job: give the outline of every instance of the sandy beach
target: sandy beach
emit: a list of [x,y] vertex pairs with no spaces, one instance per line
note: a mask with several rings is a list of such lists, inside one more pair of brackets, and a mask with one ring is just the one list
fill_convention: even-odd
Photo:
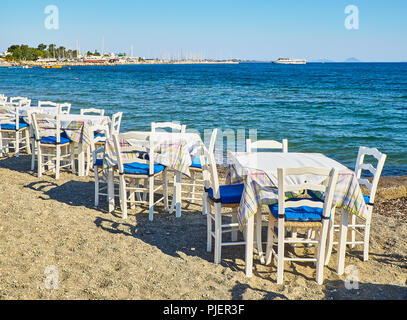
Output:
[[[356,266],[359,277],[359,289],[347,290],[344,283],[348,275],[338,276],[335,270],[337,256],[334,252],[329,265],[325,269],[325,281],[321,287],[314,280],[314,268],[308,263],[286,264],[285,281],[284,285],[276,285],[276,269],[274,265],[267,266],[261,265],[255,250],[253,278],[248,279],[244,273],[244,249],[236,247],[224,248],[221,266],[213,264],[213,254],[206,252],[206,218],[200,214],[200,206],[184,204],[182,217],[178,219],[158,208],[153,222],[148,221],[148,210],[144,207],[129,211],[129,220],[122,220],[120,211],[109,214],[105,205],[94,209],[93,202],[94,186],[92,177],[78,177],[65,171],[58,181],[48,175],[38,178],[30,171],[30,157],[0,158],[0,213],[2,218],[0,224],[0,299],[190,299],[194,300],[233,299],[407,299],[407,238],[407,199],[405,194],[407,177],[383,178],[381,182],[372,225],[369,262],[362,262],[361,247],[356,247],[346,255],[346,266]],[[47,289],[45,269],[52,265],[58,272],[58,289]]]

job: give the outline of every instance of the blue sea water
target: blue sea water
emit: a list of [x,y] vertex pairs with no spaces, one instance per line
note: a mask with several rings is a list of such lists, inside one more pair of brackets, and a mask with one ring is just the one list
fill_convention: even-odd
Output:
[[0,92],[8,96],[26,96],[32,99],[35,106],[37,100],[50,100],[56,102],[70,102],[75,113],[81,108],[95,107],[105,109],[108,115],[118,111],[123,111],[122,131],[137,130],[149,130],[151,121],[178,121],[203,133],[205,128],[236,129],[257,129],[258,139],[289,139],[289,151],[324,153],[353,169],[359,146],[375,147],[388,155],[383,175],[407,175],[407,63],[310,63],[306,65],[242,64],[235,65],[151,65],[88,67],[75,67],[59,69],[16,69],[0,68]]

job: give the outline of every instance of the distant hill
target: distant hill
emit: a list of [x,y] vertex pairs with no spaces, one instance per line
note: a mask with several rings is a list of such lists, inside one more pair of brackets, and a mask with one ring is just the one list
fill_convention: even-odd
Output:
[[360,60],[354,57],[352,57],[347,59],[343,62],[362,62]]

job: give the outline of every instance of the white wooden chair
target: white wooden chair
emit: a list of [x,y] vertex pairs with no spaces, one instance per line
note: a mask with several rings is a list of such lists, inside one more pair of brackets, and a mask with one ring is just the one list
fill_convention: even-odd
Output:
[[[347,239],[347,234],[343,234],[344,238],[338,241],[346,241],[346,245],[348,245],[352,248],[356,245],[363,245],[363,260],[367,262],[369,254],[369,246],[370,230],[375,197],[382,171],[387,155],[381,152],[376,148],[369,148],[361,146],[359,149],[355,167],[355,173],[359,183],[367,187],[370,195],[364,195],[364,199],[367,206],[368,214],[367,220],[353,214],[352,213],[351,221],[348,225],[348,227],[351,231],[351,235],[350,239]],[[330,228],[329,232],[327,253],[325,262],[326,266],[329,262],[333,246],[339,244],[339,242],[334,240],[334,233],[339,230],[340,226],[334,223],[334,221],[330,221]],[[370,163],[365,163],[365,156],[371,156],[375,158],[377,162],[375,167]],[[362,173],[364,170],[370,172],[373,176],[371,183],[368,179],[362,177]],[[344,260],[339,263],[344,263]]]
[[36,140],[37,156],[37,171],[38,177],[41,177],[46,168],[55,172],[55,178],[59,179],[61,168],[70,167],[75,174],[75,162],[74,145],[71,140],[61,135],[61,127],[59,115],[52,115],[32,113],[31,116],[34,129],[34,136]]
[[9,153],[10,146],[14,151],[17,157],[19,157],[20,151],[24,149],[29,154],[31,153],[30,146],[30,133],[28,124],[24,122],[20,121],[19,112],[19,107],[9,106],[0,106],[0,155],[4,152]]
[[[202,167],[201,160],[198,156],[197,158],[192,159],[192,164],[189,169],[191,174],[190,178],[183,176],[181,183],[181,192],[183,200],[188,200],[194,203],[200,200],[203,204],[203,215],[206,215],[206,211],[207,193],[205,190],[204,185],[203,172]],[[218,130],[217,128],[212,131],[208,152],[213,153],[214,151]],[[190,186],[189,190],[182,190],[182,186]],[[184,179],[188,179],[186,183]]]
[[[114,134],[113,138],[117,159],[120,182],[119,184],[120,192],[120,200],[123,219],[127,219],[127,205],[129,202],[132,208],[137,203],[148,203],[149,209],[149,220],[153,222],[154,208],[157,203],[163,201],[165,210],[168,210],[168,199],[167,172],[167,168],[162,165],[154,163],[154,157],[155,141],[154,134],[150,134],[148,141],[140,141],[136,142],[132,141],[132,146],[122,146],[120,140],[134,139],[138,140],[140,138],[135,134],[130,132],[123,134]],[[134,159],[128,161],[122,154],[130,152],[145,153],[149,154],[148,160],[139,158],[135,163]],[[149,197],[148,201],[142,199],[136,200],[136,193],[145,193],[148,192]],[[156,201],[154,195],[159,189],[163,189],[163,196]],[[156,178],[161,175],[160,185],[156,186]],[[139,181],[147,181],[147,186],[143,186]]]
[[282,142],[280,142],[273,140],[259,140],[255,142],[252,142],[251,139],[247,139],[246,142],[246,151],[249,152],[254,152],[255,149],[277,149],[281,150],[281,152],[287,153],[288,151],[288,140],[283,138]]
[[90,108],[84,108],[80,109],[80,114],[83,115],[95,115],[104,116],[105,112],[105,110],[104,109]]
[[[338,169],[303,167],[301,168],[280,168],[277,170],[278,176],[278,203],[269,206],[270,212],[267,239],[266,264],[270,263],[273,256],[275,256],[277,263],[277,284],[283,284],[284,261],[308,261],[316,263],[316,280],[318,284],[323,284],[323,274],[326,242],[329,225],[329,219],[333,219],[334,209],[333,198],[338,176]],[[287,257],[285,254],[285,244],[290,244],[292,243],[312,244],[316,246],[316,255],[314,258],[304,257]],[[294,197],[286,200],[286,193],[297,193],[305,189],[324,192],[324,201],[314,198],[308,198]],[[316,230],[316,239],[310,239],[305,233],[303,238],[299,237],[286,237],[286,230],[291,228],[304,229],[307,231],[311,228]],[[314,180],[313,176],[318,176],[322,183],[305,182],[301,184],[294,184],[286,177],[301,176],[306,175],[304,179]],[[272,246],[277,241],[277,252]],[[277,235],[275,232],[275,226],[277,226]]]
[[[234,245],[247,245],[246,241],[237,241],[237,234],[239,229],[239,225],[237,221],[237,209],[239,206],[244,186],[243,184],[227,185],[219,185],[218,173],[214,153],[209,151],[205,146],[201,158],[201,162],[203,165],[203,174],[205,185],[206,196],[207,226],[207,251],[212,252],[212,241],[214,238],[214,262],[218,265],[221,261],[221,255],[222,247]],[[221,210],[225,208],[232,209],[230,221],[226,221],[225,214]],[[232,234],[229,242],[222,236],[226,233]],[[214,210],[212,212],[212,206]]]

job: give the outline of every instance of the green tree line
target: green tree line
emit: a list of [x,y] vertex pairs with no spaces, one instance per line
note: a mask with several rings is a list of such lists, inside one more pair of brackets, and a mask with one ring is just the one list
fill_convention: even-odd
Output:
[[33,61],[37,60],[41,58],[54,58],[59,60],[64,59],[73,59],[78,57],[78,53],[77,50],[73,50],[67,49],[62,46],[59,47],[55,44],[49,44],[48,46],[44,44],[39,44],[37,48],[33,48],[26,45],[14,45],[10,46],[7,50],[10,54],[6,56],[6,60],[11,61]]

